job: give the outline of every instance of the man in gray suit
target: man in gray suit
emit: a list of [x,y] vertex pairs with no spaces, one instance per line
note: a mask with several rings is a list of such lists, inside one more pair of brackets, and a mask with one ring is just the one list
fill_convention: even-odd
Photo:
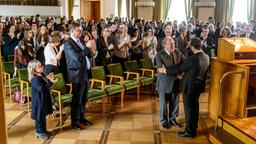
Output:
[[[158,73],[157,75],[157,79],[156,88],[159,94],[160,102],[160,123],[161,121],[163,127],[167,129],[169,128],[170,124],[172,124],[179,129],[180,125],[180,124],[177,123],[176,119],[178,115],[179,110],[178,108],[179,100],[178,102],[179,84],[179,80],[176,75],[174,75],[170,76],[162,73]],[[156,57],[156,63],[158,68],[163,67],[163,66],[167,68],[172,68],[178,65],[183,61],[183,57],[181,53],[178,49],[175,48],[175,44],[174,40],[170,37],[166,37],[163,42],[163,49],[159,51]]]

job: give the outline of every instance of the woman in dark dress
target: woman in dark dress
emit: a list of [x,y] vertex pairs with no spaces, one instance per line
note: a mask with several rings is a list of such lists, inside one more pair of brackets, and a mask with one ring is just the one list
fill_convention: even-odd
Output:
[[109,50],[112,50],[114,48],[113,44],[111,44],[107,41],[109,41],[110,31],[110,30],[108,26],[105,26],[102,33],[103,34],[97,41],[97,48],[98,54],[96,60],[96,65],[99,66],[108,66],[106,65],[110,64],[110,60],[111,56]]
[[28,67],[29,80],[31,80],[32,94],[32,98],[31,102],[32,110],[31,118],[35,120],[35,122],[36,136],[42,140],[47,140],[49,137],[49,133],[47,132],[46,125],[46,117],[47,115],[52,113],[53,112],[52,107],[52,102],[49,87],[54,83],[58,81],[54,79],[53,74],[49,74],[46,78],[43,74],[44,69],[41,63],[37,60],[33,60],[29,62]]

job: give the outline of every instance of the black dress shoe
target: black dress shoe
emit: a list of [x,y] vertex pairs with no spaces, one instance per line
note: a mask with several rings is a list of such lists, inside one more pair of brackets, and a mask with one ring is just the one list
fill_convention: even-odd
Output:
[[163,128],[168,129],[169,129],[169,124],[166,122],[162,124]]
[[186,131],[182,132],[178,132],[178,135],[182,137],[189,137],[193,138],[196,137],[197,134],[195,133],[190,133]]
[[176,128],[180,128],[182,126],[175,120],[177,119],[171,119],[169,122],[169,123],[174,125]]
[[82,119],[84,120],[80,120],[80,124],[81,123],[87,126],[91,126],[92,124],[93,123],[86,119]]
[[81,130],[81,127],[78,125],[72,125],[71,127],[76,130]]

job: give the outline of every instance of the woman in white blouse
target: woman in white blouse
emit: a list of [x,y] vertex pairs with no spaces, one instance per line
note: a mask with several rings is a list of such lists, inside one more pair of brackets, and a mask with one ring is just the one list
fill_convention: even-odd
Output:
[[52,73],[56,74],[59,73],[59,69],[58,67],[60,63],[59,62],[61,58],[63,50],[64,50],[64,45],[61,45],[58,51],[57,45],[59,47],[61,38],[59,34],[60,33],[55,33],[50,36],[49,37],[49,42],[46,46],[44,51],[45,61],[45,75],[49,75],[47,74]]
[[142,45],[144,50],[143,55],[144,60],[145,58],[149,58],[151,59],[153,64],[154,64],[154,60],[157,53],[157,49],[156,51],[157,45],[157,39],[154,35],[153,27],[152,29],[151,27],[147,30],[147,34],[143,39],[143,45]]

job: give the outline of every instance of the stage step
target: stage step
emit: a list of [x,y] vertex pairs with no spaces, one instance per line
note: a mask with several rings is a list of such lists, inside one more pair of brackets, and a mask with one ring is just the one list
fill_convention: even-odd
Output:
[[209,130],[209,141],[213,144],[244,144],[244,143],[235,137],[219,127],[218,127],[216,131],[215,131],[214,127],[210,127]]
[[[246,133],[246,131],[251,131],[251,129],[254,125],[255,119],[253,118],[247,118],[247,124],[245,120],[245,119],[234,118],[230,117],[222,116],[219,119],[218,126],[226,132],[230,134],[231,135],[236,138],[243,143],[248,144],[256,144],[256,139],[254,135],[249,135],[251,134]],[[242,127],[237,124],[238,121],[241,125],[242,123]],[[253,126],[248,126],[251,125]]]

